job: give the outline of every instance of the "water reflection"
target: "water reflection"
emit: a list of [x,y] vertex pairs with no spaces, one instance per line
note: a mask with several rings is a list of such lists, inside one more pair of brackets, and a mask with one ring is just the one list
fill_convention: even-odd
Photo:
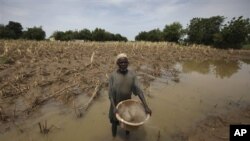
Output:
[[210,72],[209,68],[210,70],[210,65],[209,61],[198,62],[192,61],[188,61],[181,63],[182,65],[182,72],[185,73],[197,72],[201,74],[208,74]]
[[215,66],[214,70],[216,77],[218,77],[222,78],[222,79],[226,77],[226,78],[230,78],[234,73],[238,72],[239,68],[240,70],[240,65],[239,61],[232,61],[228,62],[224,61],[214,61],[213,64],[214,68]]
[[223,79],[224,78],[230,78],[233,74],[237,73],[241,66],[239,61],[231,61],[217,60],[215,61],[204,61],[200,62],[190,61],[182,62],[182,72],[184,73],[188,73],[197,72],[201,74],[204,74],[213,73],[218,77]]

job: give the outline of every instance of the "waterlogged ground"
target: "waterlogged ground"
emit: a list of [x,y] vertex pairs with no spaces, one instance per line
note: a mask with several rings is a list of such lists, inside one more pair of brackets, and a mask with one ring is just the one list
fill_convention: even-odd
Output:
[[[91,106],[89,110],[85,113],[83,117],[78,118],[74,115],[75,111],[68,106],[55,101],[48,101],[48,104],[44,105],[27,120],[16,124],[15,128],[6,129],[6,132],[0,135],[0,141],[67,141],[71,140],[78,141],[101,141],[106,140],[127,141],[157,141],[161,140],[184,141],[190,140],[199,141],[217,141],[229,140],[228,136],[229,124],[243,124],[250,123],[250,97],[249,93],[250,89],[250,61],[206,61],[202,62],[189,61],[185,61],[175,64],[175,68],[180,71],[179,77],[169,79],[168,75],[164,75],[150,83],[146,98],[153,112],[152,116],[147,123],[136,131],[132,132],[127,138],[123,129],[118,128],[118,136],[114,139],[112,139],[110,125],[108,119],[108,114],[109,102],[106,90],[103,90],[100,95]],[[47,120],[47,126],[51,128],[50,132],[46,135],[41,134],[39,129],[38,122],[43,122]],[[87,100],[86,95],[80,95],[76,101]]]

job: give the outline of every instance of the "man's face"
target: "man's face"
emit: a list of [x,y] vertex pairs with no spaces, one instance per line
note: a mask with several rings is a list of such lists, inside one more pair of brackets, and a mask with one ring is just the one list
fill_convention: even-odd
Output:
[[120,58],[119,60],[118,58],[117,65],[118,65],[120,70],[122,71],[126,71],[129,63],[127,58]]

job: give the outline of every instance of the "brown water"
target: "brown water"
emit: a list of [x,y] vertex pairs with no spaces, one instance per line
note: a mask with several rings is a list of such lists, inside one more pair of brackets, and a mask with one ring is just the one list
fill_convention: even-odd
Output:
[[[171,140],[173,135],[185,133],[194,129],[199,121],[210,115],[217,115],[229,112],[233,105],[245,105],[250,104],[250,68],[249,61],[237,61],[233,62],[215,61],[208,61],[203,63],[195,62],[184,62],[176,64],[176,66],[181,72],[179,78],[180,81],[175,82],[168,79],[164,75],[160,78],[151,83],[149,90],[151,97],[146,97],[147,101],[153,112],[152,116],[147,123],[136,131],[131,133],[129,137],[125,137],[123,129],[118,128],[118,136],[113,140],[120,141],[128,140],[131,141],[151,141],[156,140],[160,133],[160,140]],[[106,90],[96,100],[87,113],[81,118],[76,118],[73,109],[68,108],[59,103],[50,103],[40,109],[32,118],[27,120],[19,125],[18,128],[13,129],[1,135],[0,136],[0,141],[64,141],[97,141],[112,140],[110,125],[108,118],[109,101]],[[48,126],[55,125],[55,126],[48,135],[44,135],[40,134],[37,122],[47,120]],[[25,132],[20,132],[20,128]],[[86,99],[83,95],[82,99]]]

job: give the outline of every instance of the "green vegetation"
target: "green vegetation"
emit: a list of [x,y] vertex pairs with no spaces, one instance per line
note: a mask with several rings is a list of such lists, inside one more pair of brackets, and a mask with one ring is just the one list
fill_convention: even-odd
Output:
[[8,58],[4,56],[0,56],[0,64],[6,64],[8,62]]
[[28,28],[27,31],[23,30],[23,28],[21,24],[17,22],[9,21],[9,22],[6,26],[4,25],[0,25],[0,39],[22,39],[37,40],[44,40],[46,35],[42,28],[43,27],[38,27]]
[[250,51],[250,44],[245,44],[245,46],[244,44],[242,48],[245,49],[249,49]]
[[[154,41],[152,42],[164,41],[180,43],[184,43],[199,44],[209,45],[213,46],[217,48],[225,48],[223,49],[231,48],[238,49],[242,48],[244,44],[250,44],[250,23],[249,18],[245,19],[241,16],[237,18],[234,18],[226,24],[223,24],[225,17],[221,16],[214,16],[209,18],[194,18],[190,20],[190,23],[186,29],[183,29],[181,23],[175,22],[169,25],[166,25],[163,31],[156,29],[152,30],[148,32],[144,31],[141,32],[136,36],[135,40],[140,41]],[[246,46],[243,47],[246,48]]]
[[243,19],[242,15],[241,17],[235,18],[234,18],[226,24],[224,28],[222,29],[221,34],[223,38],[222,43],[222,47],[225,48],[225,47],[230,48],[242,48],[242,45],[247,42],[249,42],[250,28],[250,23],[249,19]]
[[13,64],[15,61],[13,59],[6,56],[0,56],[0,64]]
[[44,40],[46,35],[44,31],[43,32],[42,27],[35,27],[31,28],[28,28],[26,32],[25,30],[23,33],[23,36],[21,36],[25,39],[36,40]]
[[204,18],[193,18],[190,22],[190,24],[187,29],[188,41],[189,42],[199,44],[211,45],[215,44],[215,41],[219,40],[217,34],[220,34],[220,29],[224,20],[224,17],[220,16],[214,16],[216,17]]
[[175,42],[177,43],[179,39],[183,36],[184,32],[184,31],[181,24],[179,22],[175,22],[169,25],[166,25],[162,32],[160,29],[154,29],[148,32],[144,31],[140,32],[135,38],[136,41],[148,41],[157,42],[162,41]]
[[136,41],[150,41],[155,42],[164,41],[164,37],[162,32],[158,29],[154,29],[148,32],[146,32],[144,31],[139,33],[135,38]]
[[60,31],[58,31],[54,32],[52,36],[50,37],[54,37],[56,41],[57,40],[65,41],[74,40],[78,40],[95,41],[127,41],[127,38],[122,36],[123,35],[118,34],[114,34],[106,31],[105,30],[100,28],[96,28],[95,30],[91,32],[90,30],[86,29],[81,30],[79,31],[75,31],[69,30],[64,32]]
[[163,28],[164,40],[167,41],[172,42],[176,42],[176,44],[183,35],[184,33],[184,31],[181,24],[179,22],[175,22],[169,25],[166,25],[164,29]]
[[8,24],[9,25],[3,26],[5,25],[0,25],[0,38],[3,39],[17,39],[21,37],[22,35],[22,29],[23,29],[21,24],[17,22],[10,21]]
[[[198,17],[191,19],[189,25],[184,29],[182,25],[178,22],[173,23],[165,26],[163,30],[158,29],[160,28],[153,29],[149,31],[142,31],[138,33],[135,38],[136,41],[144,41],[159,42],[163,41],[172,42],[183,44],[201,44],[213,46],[217,48],[221,48],[225,49],[229,48],[238,49],[244,48],[245,49],[249,49],[250,39],[250,22],[249,18],[244,18],[241,16],[237,18],[235,17],[226,23],[224,23],[226,18],[222,16],[213,16],[208,18],[200,18]],[[75,40],[96,41],[127,41],[127,38],[119,34],[114,34],[109,32],[104,29],[98,28],[92,31],[88,29],[83,29],[79,31],[75,30],[61,31],[55,31],[51,37],[56,40],[65,41]],[[42,28],[43,27],[38,27],[28,28],[24,32],[21,24],[17,22],[9,21],[8,25],[0,25],[0,39],[17,39],[40,40],[44,40],[46,35]]]

